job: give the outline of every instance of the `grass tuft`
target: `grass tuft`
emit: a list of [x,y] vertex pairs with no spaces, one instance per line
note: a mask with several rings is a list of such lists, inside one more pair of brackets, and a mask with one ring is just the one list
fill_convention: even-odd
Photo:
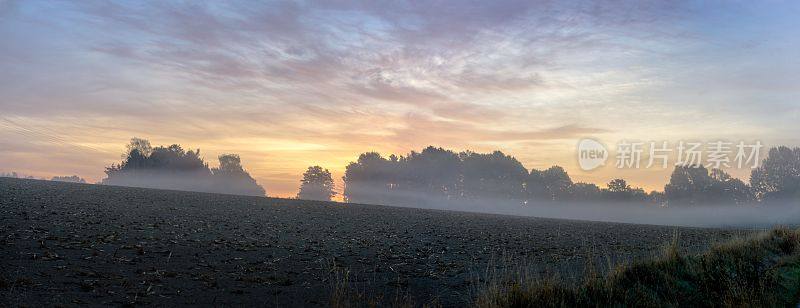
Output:
[[663,256],[647,261],[636,262],[612,269],[605,278],[592,274],[576,286],[571,286],[554,279],[519,282],[515,281],[507,286],[490,288],[476,298],[475,305],[479,307],[564,307],[587,306],[634,306],[657,307],[702,306],[744,306],[795,307],[800,301],[800,229],[776,228],[759,236],[733,241],[715,246],[704,253],[695,255],[681,255],[676,237],[666,248]]
[[336,263],[332,262],[330,273],[330,278],[331,285],[329,306],[334,308],[341,307],[362,307],[366,308],[377,307],[409,308],[414,307],[441,307],[436,301],[422,304],[416,303],[409,293],[399,290],[392,296],[388,297],[383,294],[376,294],[376,286],[372,285],[368,282],[360,286],[355,280],[348,268],[338,267]]

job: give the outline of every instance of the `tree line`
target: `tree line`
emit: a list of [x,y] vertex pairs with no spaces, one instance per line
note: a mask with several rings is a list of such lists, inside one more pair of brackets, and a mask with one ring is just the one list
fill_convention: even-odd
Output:
[[[71,175],[69,176],[54,176],[50,178],[50,181],[77,183],[87,184],[86,180],[76,175]],[[27,176],[19,174],[16,172],[0,172],[0,178],[6,177],[7,178],[16,178],[29,179],[48,180],[45,178],[37,178],[33,176]]]
[[458,153],[438,147],[429,146],[420,152],[411,151],[407,156],[390,155],[387,159],[375,152],[364,153],[346,167],[344,178],[344,201],[360,203],[403,204],[425,202],[437,202],[441,200],[503,200],[522,204],[567,201],[648,201],[660,198],[660,192],[646,193],[643,189],[632,187],[623,179],[612,180],[604,189],[590,183],[574,182],[562,167],[555,166],[542,170],[533,169],[529,171],[515,158],[500,151],[489,153],[479,153],[468,151]]
[[18,172],[0,172],[0,177],[7,178],[13,178],[32,179],[37,179],[36,177],[28,175],[28,176],[17,173]]
[[[419,152],[412,151],[404,156],[391,155],[384,157],[376,152],[365,152],[345,167],[343,198],[345,202],[399,205],[409,205],[448,200],[492,200],[522,204],[565,202],[629,202],[678,207],[689,207],[701,205],[739,205],[800,200],[800,149],[783,146],[771,148],[758,167],[751,171],[749,185],[719,169],[708,169],[701,165],[676,166],[663,190],[648,192],[630,185],[623,179],[613,179],[603,187],[590,183],[574,182],[562,167],[556,166],[541,170],[527,169],[515,158],[500,151],[490,153],[456,152],[438,147],[430,146]],[[153,147],[147,139],[132,138],[125,151],[122,162],[107,167],[101,184],[262,196],[266,192],[242,166],[240,157],[235,154],[220,154],[218,167],[210,168],[200,155],[200,150],[185,150],[179,145]],[[330,200],[338,194],[330,171],[319,166],[311,166],[303,174],[297,198],[313,200]],[[79,176],[56,176],[51,180],[85,183]],[[17,173],[0,174],[4,177],[19,177]]]
[[[642,189],[630,186],[624,179],[614,179],[603,188],[591,183],[573,182],[563,167],[555,166],[542,170],[533,169],[529,171],[516,159],[499,151],[485,154],[468,151],[457,153],[446,149],[430,146],[419,152],[412,151],[406,156],[391,155],[386,158],[375,152],[363,153],[345,168],[343,197],[346,202],[387,204],[394,205],[415,204],[445,200],[504,200],[521,204],[563,202],[630,202],[677,207],[688,207],[702,205],[738,205],[773,202],[789,199],[800,199],[800,148],[776,147],[771,149],[758,168],[751,170],[750,185],[719,169],[708,169],[701,165],[676,166],[662,192],[656,191],[646,192]],[[298,197],[306,199],[329,200],[335,193],[330,173],[318,166],[309,168],[304,175]]]

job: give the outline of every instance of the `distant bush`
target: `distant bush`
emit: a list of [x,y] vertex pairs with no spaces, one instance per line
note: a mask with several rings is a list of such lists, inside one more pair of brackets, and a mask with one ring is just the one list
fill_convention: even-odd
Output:
[[51,178],[51,181],[65,182],[78,183],[86,183],[86,181],[82,178],[76,175],[71,175],[73,176],[55,176]]
[[715,247],[702,254],[685,256],[680,254],[675,243],[667,249],[667,253],[662,258],[619,267],[604,278],[591,274],[585,282],[576,286],[569,286],[552,280],[536,281],[516,281],[509,284],[496,284],[487,289],[474,303],[479,307],[624,307],[631,306],[664,307],[795,307],[800,301],[800,231],[781,228],[751,239],[736,241]]
[[17,172],[0,172],[0,177],[15,178],[19,178],[19,176]]
[[106,168],[106,178],[101,181],[101,184],[152,188],[182,190],[260,196],[264,196],[266,191],[243,169],[239,156],[234,154],[227,154],[219,156],[219,168],[209,168],[200,156],[200,150],[184,150],[180,145],[161,146],[153,148],[147,140],[137,138],[133,138],[128,145],[124,159],[120,164],[116,164]]
[[4,172],[0,172],[0,177],[14,178],[29,179],[38,179],[33,176],[27,176],[20,174],[16,172],[10,172],[6,173]]

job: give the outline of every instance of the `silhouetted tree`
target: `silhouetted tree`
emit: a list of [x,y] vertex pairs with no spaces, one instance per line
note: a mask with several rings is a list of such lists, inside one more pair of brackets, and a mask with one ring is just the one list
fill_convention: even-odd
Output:
[[113,164],[105,169],[106,177],[101,184],[154,188],[251,195],[264,196],[264,191],[241,166],[238,155],[220,155],[220,168],[210,169],[200,156],[200,150],[186,151],[180,145],[160,146],[152,149],[148,140],[133,138],[126,147],[127,157],[119,164]]
[[525,199],[524,184],[528,175],[527,171],[523,165],[513,157],[506,155],[499,151],[496,151],[490,154],[483,154],[472,152],[464,152],[459,155],[462,161],[462,172],[463,184],[462,186],[463,196],[469,198],[483,198],[513,200],[519,200],[520,202]]
[[397,180],[397,167],[398,161],[390,161],[385,159],[379,154],[375,152],[362,153],[356,162],[351,162],[346,168],[343,178],[345,184],[344,189],[344,197],[347,202],[366,203],[386,204],[390,196],[390,191],[394,189],[398,185]]
[[430,146],[423,149],[421,153],[412,152],[404,159],[398,159],[399,168],[395,168],[394,173],[399,175],[399,188],[404,192],[414,192],[414,194],[405,194],[411,196],[422,194],[421,202],[424,202],[430,198],[453,198],[459,195],[458,189],[461,171],[461,162],[458,154],[451,151]]
[[731,177],[722,170],[716,169],[709,171],[702,165],[696,166],[676,166],[670,178],[669,182],[665,187],[665,196],[669,206],[725,205],[723,204],[731,205],[742,204],[750,202],[754,199],[750,188],[742,181]]
[[571,187],[573,183],[566,171],[561,166],[553,166],[543,171],[540,171],[535,169],[531,170],[526,184],[526,188],[530,200],[549,201],[561,201],[570,199]]
[[214,185],[210,192],[216,192],[243,195],[265,196],[265,191],[244,169],[241,165],[241,160],[238,154],[223,154],[218,157],[219,163],[219,168],[211,168],[212,178]]
[[734,204],[738,205],[751,203],[755,201],[755,197],[752,188],[739,179],[732,177],[721,169],[712,169],[710,173],[711,183],[708,193],[711,195],[706,198],[711,202],[718,204]]
[[137,151],[142,156],[146,157],[151,155],[153,149],[149,141],[145,139],[134,137],[130,141],[126,146],[126,151],[123,155],[123,159],[129,156],[133,151]]
[[702,166],[676,166],[671,175],[669,183],[665,187],[665,195],[670,206],[680,205],[685,206],[690,206],[705,202],[703,196],[701,195],[702,191],[707,190],[711,183],[711,179],[706,168]]
[[630,187],[624,179],[614,179],[608,183],[607,186],[608,191],[612,193],[624,193],[630,191],[631,189]]
[[331,174],[328,170],[318,166],[310,166],[303,175],[303,177],[298,195],[298,199],[329,201],[336,195],[334,188],[334,183]]
[[597,185],[590,183],[582,183],[574,183],[571,187],[570,200],[575,201],[598,201],[602,200],[601,189]]
[[639,188],[633,188],[623,179],[614,179],[607,184],[607,188],[603,190],[604,199],[609,201],[622,202],[639,202],[646,201],[647,195],[643,189]]
[[800,198],[800,147],[791,148],[784,146],[771,148],[767,156],[756,169],[751,171],[750,182],[751,186],[756,198],[766,201],[772,201],[786,199],[796,199]]

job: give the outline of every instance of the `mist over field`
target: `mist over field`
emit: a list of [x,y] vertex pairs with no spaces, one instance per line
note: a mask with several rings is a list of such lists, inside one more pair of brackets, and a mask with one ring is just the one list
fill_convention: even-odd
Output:
[[679,226],[766,228],[777,225],[797,225],[800,220],[800,168],[800,148],[772,147],[756,168],[751,169],[748,183],[733,177],[723,170],[696,165],[675,166],[663,190],[647,192],[630,184],[623,178],[612,179],[604,188],[592,183],[574,182],[564,168],[556,166],[541,170],[525,168],[516,158],[498,151],[491,153],[455,152],[441,148],[429,147],[403,156],[390,155],[387,159],[377,153],[365,153],[346,167],[344,195],[346,201],[355,202],[541,217]]
[[[591,183],[574,182],[561,166],[553,166],[543,170],[527,169],[514,157],[498,151],[490,153],[458,152],[431,146],[399,156],[393,154],[386,158],[375,152],[364,153],[346,167],[343,190],[338,191],[330,171],[320,166],[310,166],[303,175],[296,198],[307,200],[332,201],[338,194],[346,202],[417,208],[565,219],[693,227],[766,228],[779,225],[797,225],[800,221],[800,208],[797,197],[800,186],[800,174],[790,169],[800,165],[800,148],[774,147],[751,173],[749,182],[744,182],[719,169],[706,169],[703,165],[676,166],[663,191],[646,192],[619,178],[612,180],[603,188]],[[243,195],[265,196],[265,190],[247,172],[236,154],[219,155],[219,167],[210,168],[200,154],[200,150],[184,150],[179,144],[153,147],[147,139],[133,138],[126,147],[123,161],[105,168],[107,176],[98,184]],[[85,183],[79,176],[56,176],[51,180]],[[15,173],[6,173],[6,177],[20,177]]]
[[781,225],[796,226],[800,224],[800,207],[797,202],[789,201],[759,206],[722,206],[714,204],[696,205],[690,208],[670,208],[649,204],[640,204],[625,202],[617,203],[600,201],[534,203],[522,204],[518,202],[499,199],[448,201],[418,195],[409,197],[420,201],[396,206],[442,210],[466,211],[470,212],[579,220],[690,227],[741,228],[763,229]]

